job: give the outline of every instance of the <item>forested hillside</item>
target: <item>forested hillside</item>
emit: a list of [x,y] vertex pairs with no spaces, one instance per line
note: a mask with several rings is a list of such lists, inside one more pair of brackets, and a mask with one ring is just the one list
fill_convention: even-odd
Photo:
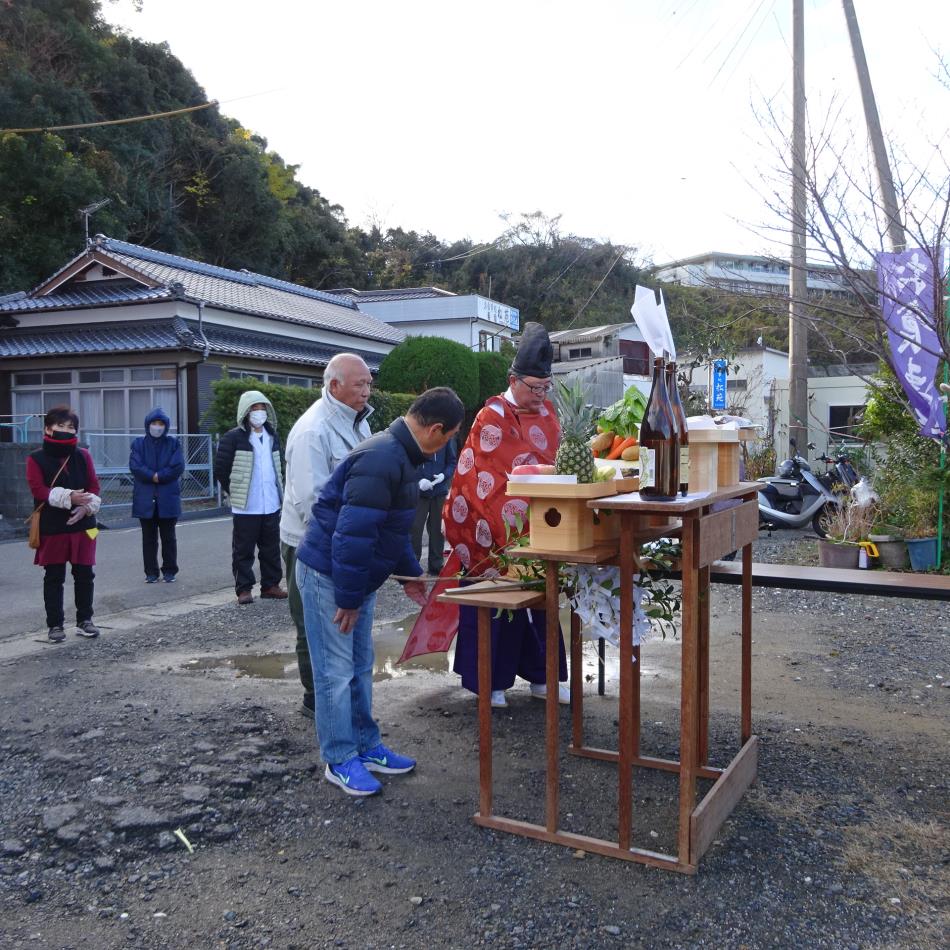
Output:
[[[482,246],[399,229],[362,229],[348,224],[343,209],[297,179],[296,172],[259,137],[213,107],[152,121],[52,132],[0,131],[0,293],[29,289],[83,246],[79,209],[105,197],[112,202],[94,215],[92,231],[230,267],[251,269],[315,287],[391,287],[434,284],[460,292],[480,292],[520,308],[523,320],[539,320],[551,329],[627,320],[635,284],[652,282],[635,250],[560,232],[559,218],[534,211],[499,222],[499,238]],[[100,0],[0,0],[0,130],[99,122],[181,109],[207,102],[206,93],[166,45],[146,43],[109,27]],[[773,315],[756,304],[707,292],[673,288],[669,302],[679,344],[745,346],[764,334],[766,342],[784,346],[786,319],[781,305]]]

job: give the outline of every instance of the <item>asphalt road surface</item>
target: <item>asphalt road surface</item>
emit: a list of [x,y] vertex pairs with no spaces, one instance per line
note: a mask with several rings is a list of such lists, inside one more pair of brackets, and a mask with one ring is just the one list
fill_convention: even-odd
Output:
[[[141,549],[141,531],[139,527],[105,530],[99,534],[97,548],[95,607],[96,615],[101,616],[137,607],[149,606],[232,588],[233,582],[230,566],[231,544],[231,517],[179,522],[177,526],[179,573],[176,584],[145,584]],[[0,619],[0,639],[46,629],[42,599],[43,569],[33,564],[33,554],[23,538],[0,545],[0,591],[4,610]],[[66,621],[68,627],[75,620],[72,605],[72,581],[68,576],[65,593]]]

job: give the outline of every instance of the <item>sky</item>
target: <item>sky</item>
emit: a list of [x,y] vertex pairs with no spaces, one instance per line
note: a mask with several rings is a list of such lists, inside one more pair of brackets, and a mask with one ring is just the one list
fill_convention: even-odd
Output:
[[[226,114],[261,136],[289,163],[299,166],[298,178],[343,208],[349,223],[430,231],[444,240],[492,241],[506,228],[501,215],[537,211],[561,216],[561,231],[629,246],[637,259],[658,263],[711,250],[783,254],[764,196],[767,178],[780,159],[759,118],[767,107],[785,121],[791,113],[791,0],[478,0],[265,0],[145,0],[140,13],[129,0],[103,3],[107,20],[146,40],[167,43]],[[855,1],[884,133],[919,164],[932,160],[939,145],[947,146],[950,93],[936,79],[939,52],[950,58],[950,4],[947,0]],[[833,108],[856,150],[867,150],[860,97],[840,0],[805,0],[806,73],[809,119],[815,125]]]

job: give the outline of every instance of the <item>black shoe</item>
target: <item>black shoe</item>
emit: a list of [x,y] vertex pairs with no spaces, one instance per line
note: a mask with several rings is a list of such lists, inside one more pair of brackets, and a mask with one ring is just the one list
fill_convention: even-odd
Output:
[[66,638],[66,636],[63,626],[53,626],[48,629],[48,639],[52,642],[56,643],[61,642]]
[[315,699],[313,694],[305,694],[299,711],[302,716],[312,720],[315,718]]

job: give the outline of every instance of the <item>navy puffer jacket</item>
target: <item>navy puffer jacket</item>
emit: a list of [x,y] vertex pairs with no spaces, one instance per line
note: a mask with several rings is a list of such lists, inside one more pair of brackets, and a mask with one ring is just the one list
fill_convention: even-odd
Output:
[[410,534],[418,498],[419,467],[425,458],[404,419],[394,420],[388,429],[371,437],[354,449],[336,468],[314,504],[306,535],[297,550],[297,559],[333,580],[337,607],[354,610],[393,573],[419,577],[423,571],[412,550]]
[[[145,418],[145,435],[134,440],[130,454],[129,467],[134,478],[132,512],[133,518],[150,519],[156,514],[160,518],[178,518],[181,514],[181,498],[180,479],[185,467],[182,449],[178,439],[168,434],[170,419],[162,408],[155,408]],[[165,426],[165,434],[158,438],[152,437],[148,432],[150,423],[161,421]],[[152,477],[157,471],[158,477],[157,484]]]

